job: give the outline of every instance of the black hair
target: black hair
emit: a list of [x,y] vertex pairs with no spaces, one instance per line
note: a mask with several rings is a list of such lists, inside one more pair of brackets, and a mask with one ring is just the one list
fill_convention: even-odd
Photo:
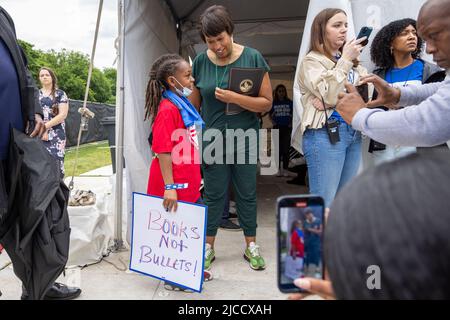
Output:
[[300,223],[301,224],[302,224],[300,220],[295,219],[294,221],[293,219],[290,230],[290,234],[291,234],[295,231],[296,227],[296,225]]
[[232,35],[234,30],[234,24],[230,14],[226,7],[219,5],[214,5],[209,7],[204,11],[200,17],[200,35],[203,41],[206,42],[206,36],[210,37],[214,37],[225,31],[230,35]]
[[274,95],[273,100],[276,101],[280,101],[278,100],[278,96],[277,92],[279,88],[284,88],[286,95],[285,93],[285,98],[286,100],[290,100],[287,94],[287,90],[285,86],[286,85],[280,84],[278,85],[277,85],[274,91]]
[[[365,171],[342,189],[333,202],[325,230],[324,243],[325,259],[334,291],[338,299],[450,299],[450,218],[449,209],[450,189],[448,185],[450,178],[450,151],[446,150],[430,150],[413,154],[381,165]],[[374,273],[367,270],[371,266],[379,266],[381,290],[370,290],[368,284],[375,284],[368,278]]]
[[[400,35],[403,30],[407,27],[412,25],[417,31],[416,20],[408,18],[397,20],[392,22],[385,26],[377,33],[372,42],[370,50],[371,59],[376,66],[380,68],[387,69],[392,68],[395,62],[394,57],[391,52],[392,43],[396,37]],[[422,50],[423,42],[421,38],[417,35],[417,49],[412,53],[412,57],[416,59],[420,58]]]
[[148,82],[146,91],[145,112],[144,120],[150,119],[154,120],[158,111],[158,106],[162,98],[162,94],[164,90],[169,89],[166,79],[170,76],[173,76],[176,72],[181,62],[185,61],[182,57],[177,54],[165,54],[158,58],[153,64],[150,70],[149,76],[150,78]]

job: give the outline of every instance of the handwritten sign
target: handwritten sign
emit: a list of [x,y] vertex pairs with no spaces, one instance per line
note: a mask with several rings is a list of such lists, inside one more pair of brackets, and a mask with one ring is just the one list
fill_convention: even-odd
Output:
[[130,270],[162,280],[169,281],[177,285],[200,292],[202,287],[203,279],[203,264],[207,207],[202,205],[179,202],[177,212],[166,212],[162,205],[163,199],[138,193],[133,193],[133,211],[132,240]]

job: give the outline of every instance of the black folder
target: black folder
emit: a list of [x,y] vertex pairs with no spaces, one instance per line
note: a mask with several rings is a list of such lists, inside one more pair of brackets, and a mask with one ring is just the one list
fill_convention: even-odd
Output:
[[[229,84],[228,89],[235,92],[254,97],[258,97],[264,75],[265,74],[265,70],[261,68],[236,68],[234,67],[230,69]],[[237,114],[245,110],[245,109],[238,105],[233,103],[229,103],[226,105],[225,114],[228,115],[232,115]]]

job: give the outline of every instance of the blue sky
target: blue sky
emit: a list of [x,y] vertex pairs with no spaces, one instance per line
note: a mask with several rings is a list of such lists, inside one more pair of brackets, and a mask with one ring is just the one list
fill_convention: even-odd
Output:
[[[54,49],[58,51],[63,48],[79,51],[90,55],[91,53],[98,10],[99,0],[93,0],[19,0],[0,0],[0,5],[9,12],[15,23],[18,38],[34,44],[37,49],[45,50]],[[116,50],[114,46],[114,42],[117,36],[118,25],[117,8],[117,0],[104,0],[100,28],[94,65],[101,69],[107,67],[116,67],[113,63],[116,57]]]

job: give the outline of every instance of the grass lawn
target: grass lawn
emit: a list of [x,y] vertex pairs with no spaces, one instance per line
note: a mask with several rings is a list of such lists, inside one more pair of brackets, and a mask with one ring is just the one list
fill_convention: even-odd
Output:
[[[101,141],[99,142],[90,143],[88,144],[80,145],[78,156],[78,164],[75,173],[75,177],[81,174],[104,166],[111,165],[111,159],[108,141]],[[76,150],[76,146],[66,149],[65,160],[65,176],[67,177],[72,176],[74,161],[75,163]]]

